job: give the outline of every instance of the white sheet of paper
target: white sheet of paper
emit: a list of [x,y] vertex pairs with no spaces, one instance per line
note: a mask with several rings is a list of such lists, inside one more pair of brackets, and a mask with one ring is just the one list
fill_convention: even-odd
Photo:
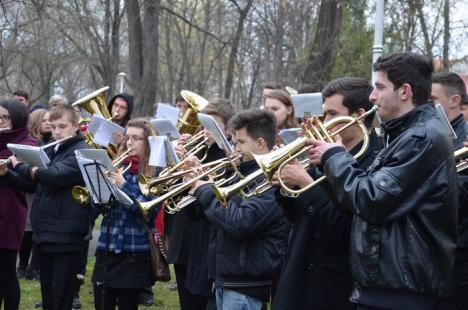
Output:
[[298,138],[298,133],[303,129],[299,128],[290,128],[288,129],[283,129],[279,131],[279,135],[283,142],[283,143],[287,145]]
[[166,167],[167,165],[166,160],[165,147],[164,142],[166,138],[162,136],[151,136],[147,138],[150,146],[150,153],[149,164],[150,166],[161,167]]
[[94,114],[96,115],[93,115],[90,122],[88,126],[88,131],[94,135],[97,131],[101,123],[101,121],[105,119],[104,117]]
[[223,149],[226,153],[230,154],[234,152],[232,145],[230,144],[222,131],[219,127],[215,119],[211,116],[206,114],[200,113],[198,113],[198,117],[204,129],[212,133],[213,137],[215,141],[221,149]]
[[457,138],[457,136],[450,123],[445,113],[441,104],[437,103],[435,103],[436,110],[439,117],[443,126],[444,130],[446,131],[450,138],[455,139]]
[[164,143],[165,149],[166,161],[167,165],[173,166],[180,162],[180,160],[177,155],[175,149],[174,145],[166,136]]
[[[93,199],[94,203],[98,204],[103,203],[108,203],[112,193],[116,199],[121,203],[127,205],[132,205],[133,203],[130,197],[119,189],[105,176],[104,172],[113,168],[111,159],[109,157],[106,151],[102,149],[95,149],[91,150],[76,150],[75,153],[81,172],[87,188]],[[97,170],[96,163],[100,164],[100,170]]]
[[93,141],[98,144],[102,146],[106,147],[110,144],[118,145],[117,144],[117,142],[113,139],[112,134],[115,132],[121,134],[122,136],[125,130],[124,128],[112,122],[105,119],[102,119],[96,132],[95,132]]
[[178,130],[172,122],[168,119],[153,119],[149,122],[156,128],[158,136],[167,136],[172,140],[179,139],[180,135]]
[[322,93],[306,93],[304,94],[291,95],[292,101],[294,107],[295,117],[298,118],[302,118],[305,116],[313,117],[312,116],[323,116],[323,111],[322,107],[323,103]]
[[27,163],[31,165],[36,166],[40,168],[47,168],[50,163],[50,160],[43,149],[41,147],[35,146],[8,143],[7,146],[11,151],[17,157],[19,161]]
[[157,110],[155,118],[158,119],[169,119],[172,123],[175,127],[179,119],[180,109],[164,103],[158,103]]

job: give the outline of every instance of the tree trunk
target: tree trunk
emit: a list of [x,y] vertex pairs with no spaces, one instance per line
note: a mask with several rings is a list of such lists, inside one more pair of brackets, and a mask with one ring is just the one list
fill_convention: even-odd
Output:
[[443,13],[444,19],[444,26],[443,47],[443,63],[444,71],[450,71],[449,53],[450,31],[450,2],[449,0],[445,0],[444,3],[444,9]]
[[331,74],[333,67],[339,38],[341,31],[343,19],[343,12],[344,0],[322,0],[320,5],[319,16],[313,43],[309,49],[305,69],[301,79],[304,84],[309,84],[318,90],[322,89],[330,79]]
[[420,23],[422,32],[423,33],[424,43],[426,51],[426,55],[429,59],[433,60],[432,44],[430,40],[429,34],[423,10],[423,4],[422,0],[415,0],[414,2],[417,10]]
[[242,10],[234,0],[233,2],[238,9],[239,14],[239,18],[234,36],[232,41],[230,55],[229,55],[225,86],[224,98],[230,99],[231,91],[233,85],[234,71],[234,67],[238,51],[239,46],[243,31],[245,21],[252,5],[254,0],[248,0],[246,5]]

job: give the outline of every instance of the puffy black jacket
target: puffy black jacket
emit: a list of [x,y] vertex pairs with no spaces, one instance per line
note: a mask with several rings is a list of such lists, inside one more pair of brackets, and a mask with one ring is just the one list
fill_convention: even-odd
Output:
[[[195,193],[198,201],[204,208],[205,215],[211,223],[217,227],[216,242],[216,281],[224,287],[250,287],[270,285],[273,278],[279,271],[286,249],[289,226],[285,217],[275,198],[274,189],[269,190],[263,194],[242,201],[239,195],[232,196],[225,209],[218,201],[212,189],[211,185],[207,184],[198,188]],[[250,162],[241,165],[240,169],[242,174],[247,175],[245,167],[250,172],[259,167]]]
[[[77,185],[84,186],[84,182],[76,159],[74,151],[81,149],[88,149],[89,147],[87,143],[83,141],[81,134],[79,134],[74,137],[63,142],[55,154],[54,147],[49,148],[46,151],[51,162],[48,168],[45,169],[39,168],[36,173],[36,181],[30,185],[36,189],[35,198],[31,212],[31,221],[34,232],[34,241],[39,244],[46,243],[73,244],[80,245],[85,237],[89,230],[89,208],[79,204],[72,198],[72,186]],[[16,166],[14,170],[26,180],[30,179],[30,171],[32,167],[25,163],[21,163]]]
[[401,117],[384,124],[386,146],[367,171],[360,170],[356,161],[341,148],[333,148],[327,151],[322,158],[322,163],[337,196],[344,206],[349,207],[355,214],[352,230],[351,245],[351,265],[354,278],[359,286],[366,288],[380,288],[397,289],[422,293],[433,296],[440,296],[446,291],[453,266],[457,231],[457,178],[453,160],[452,144],[437,117],[433,104],[423,104]]

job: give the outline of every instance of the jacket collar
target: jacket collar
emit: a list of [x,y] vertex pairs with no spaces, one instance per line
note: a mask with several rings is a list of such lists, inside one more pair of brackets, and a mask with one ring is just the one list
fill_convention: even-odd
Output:
[[436,113],[434,105],[430,102],[426,102],[400,117],[389,121],[381,125],[385,132],[385,140],[388,144],[410,127],[430,117],[436,117]]

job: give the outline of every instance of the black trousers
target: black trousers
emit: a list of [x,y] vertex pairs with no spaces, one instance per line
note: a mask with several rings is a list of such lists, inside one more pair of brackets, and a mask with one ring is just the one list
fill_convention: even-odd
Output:
[[[141,289],[135,288],[104,288],[101,286],[94,285],[94,302],[96,310],[115,310],[117,305],[119,310],[138,310],[138,304],[139,296]],[[104,300],[104,306],[102,305]]]
[[25,270],[28,268],[29,264],[29,260],[33,245],[32,238],[33,232],[31,231],[25,231],[22,239],[21,246],[19,252],[19,268]]
[[20,289],[19,284],[16,273],[16,263],[17,251],[15,250],[0,249],[0,309],[2,309],[2,304],[4,304],[4,310],[16,310],[19,308],[20,296]]
[[207,308],[208,297],[201,296],[192,294],[185,286],[185,283],[187,271],[187,266],[184,265],[174,264],[174,269],[176,277],[177,286],[179,298],[180,306],[180,310],[203,310]]
[[76,285],[76,276],[79,270],[80,264],[80,252],[46,252],[40,249],[40,246],[38,249],[40,264],[40,276],[42,300],[44,310],[66,310],[72,308],[72,303]]

